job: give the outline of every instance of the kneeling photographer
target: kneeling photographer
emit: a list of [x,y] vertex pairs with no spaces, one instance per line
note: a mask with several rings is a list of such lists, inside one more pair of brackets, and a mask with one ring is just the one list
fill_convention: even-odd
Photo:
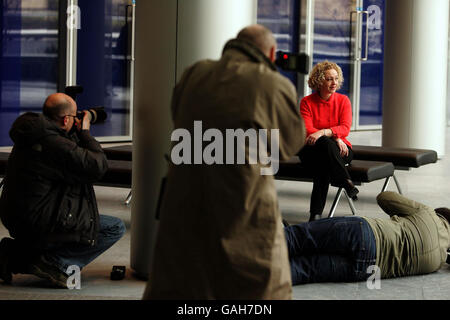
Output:
[[107,160],[100,145],[89,133],[92,117],[91,112],[84,110],[81,121],[77,115],[76,101],[66,94],[57,93],[49,96],[44,103],[42,114],[26,113],[20,116],[14,123],[10,131],[14,146],[9,158],[4,188],[0,201],[0,217],[12,238],[3,238],[0,243],[0,278],[7,283],[12,282],[12,274],[22,273],[35,275],[49,280],[56,286],[67,288],[68,270],[76,266],[81,269],[118,241],[125,232],[125,226],[120,219],[99,214],[93,186],[93,182],[100,180],[107,170]]

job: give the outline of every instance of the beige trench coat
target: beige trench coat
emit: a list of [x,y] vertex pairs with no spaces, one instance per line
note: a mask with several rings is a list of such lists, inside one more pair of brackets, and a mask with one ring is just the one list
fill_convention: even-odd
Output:
[[[273,175],[260,175],[261,164],[253,165],[247,164],[191,164],[171,165],[169,169],[168,182],[163,201],[154,256],[144,299],[290,299],[292,291],[289,261],[274,182]],[[289,80],[278,73],[272,63],[256,49],[247,43],[232,39],[225,48],[222,58],[218,61],[202,61],[189,68],[175,88],[172,105],[173,120],[175,127],[189,130],[194,141],[194,121],[202,121],[203,132],[211,128],[219,129],[225,138],[225,129],[279,129],[279,148],[280,160],[287,159],[296,154],[304,144],[305,138],[304,124],[299,112],[296,90]]]

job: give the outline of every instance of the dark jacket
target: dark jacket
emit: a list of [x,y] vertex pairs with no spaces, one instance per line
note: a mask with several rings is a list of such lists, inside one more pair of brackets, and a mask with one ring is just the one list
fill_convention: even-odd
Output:
[[10,233],[12,237],[37,243],[58,242],[78,242],[90,245],[95,245],[99,226],[99,215],[92,183],[100,179],[107,170],[107,160],[99,143],[90,135],[89,131],[84,130],[79,133],[69,134],[50,121],[43,114],[27,113],[18,118],[14,123],[9,133],[15,145],[9,158],[5,181],[4,190],[0,199],[0,216],[3,223]]

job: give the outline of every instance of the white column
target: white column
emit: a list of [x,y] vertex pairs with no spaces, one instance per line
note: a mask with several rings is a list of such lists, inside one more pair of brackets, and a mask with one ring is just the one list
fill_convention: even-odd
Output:
[[421,148],[436,150],[440,158],[445,154],[447,69],[448,49],[449,0],[387,0],[386,5],[384,89],[383,108],[383,125],[382,146]]
[[131,268],[144,278],[148,276],[158,224],[155,214],[161,180],[167,174],[167,164],[163,154],[170,154],[170,138],[173,127],[170,112],[170,105],[173,88],[186,67],[201,59],[219,59],[224,45],[229,39],[234,38],[242,27],[256,23],[256,0],[142,0],[136,2],[136,44],[134,122],[133,143],[133,194],[131,218]]
[[250,24],[256,23],[257,11],[257,0],[190,0],[188,1],[179,1],[178,22],[178,42],[177,71],[177,80],[179,80],[184,69],[195,62],[202,59],[220,59],[224,44],[230,39],[236,37],[237,33],[244,27]]

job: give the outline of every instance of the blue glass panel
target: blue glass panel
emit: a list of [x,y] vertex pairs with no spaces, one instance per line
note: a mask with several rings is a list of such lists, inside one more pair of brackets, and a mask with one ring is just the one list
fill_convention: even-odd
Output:
[[42,112],[42,103],[48,95],[56,91],[58,76],[57,70],[58,62],[58,0],[36,0],[32,1],[2,0],[0,8],[0,99],[0,146],[12,146],[8,133],[12,124],[19,114],[28,111]]
[[130,110],[129,106],[130,100],[128,73],[129,72],[127,56],[129,39],[128,17],[129,13],[126,0],[80,0],[78,4],[81,10],[81,28],[78,33],[77,84],[84,87],[84,92],[78,96],[77,101],[79,109],[83,109],[96,106],[104,106],[108,114],[107,122],[94,125],[91,129],[94,136],[102,137],[113,136],[131,136],[129,124],[130,118]]
[[[279,50],[298,53],[299,49],[299,0],[258,0],[258,12],[257,23],[265,26],[273,32],[277,42],[277,49]],[[289,72],[285,72],[280,70],[280,72],[291,80],[296,87],[297,84],[297,73]]]
[[350,97],[351,75],[351,63],[352,33],[352,28],[350,18],[350,13],[354,10],[355,0],[315,0],[314,21],[313,65],[326,60],[337,63],[342,69],[344,78],[344,82],[339,92]]
[[2,1],[1,18],[1,39],[0,74],[0,90],[1,94],[0,107],[0,145],[3,146],[12,144],[9,138],[9,130],[12,123],[19,114],[20,110],[20,61],[21,45],[19,33],[21,29],[21,14],[20,1],[12,1]]
[[[380,125],[382,121],[383,80],[384,40],[384,0],[365,0],[363,9],[369,11],[369,42],[368,61],[363,61],[361,67],[360,103],[360,125]],[[366,26],[364,22],[363,35],[363,40],[366,40]],[[363,55],[367,55],[364,49]]]

